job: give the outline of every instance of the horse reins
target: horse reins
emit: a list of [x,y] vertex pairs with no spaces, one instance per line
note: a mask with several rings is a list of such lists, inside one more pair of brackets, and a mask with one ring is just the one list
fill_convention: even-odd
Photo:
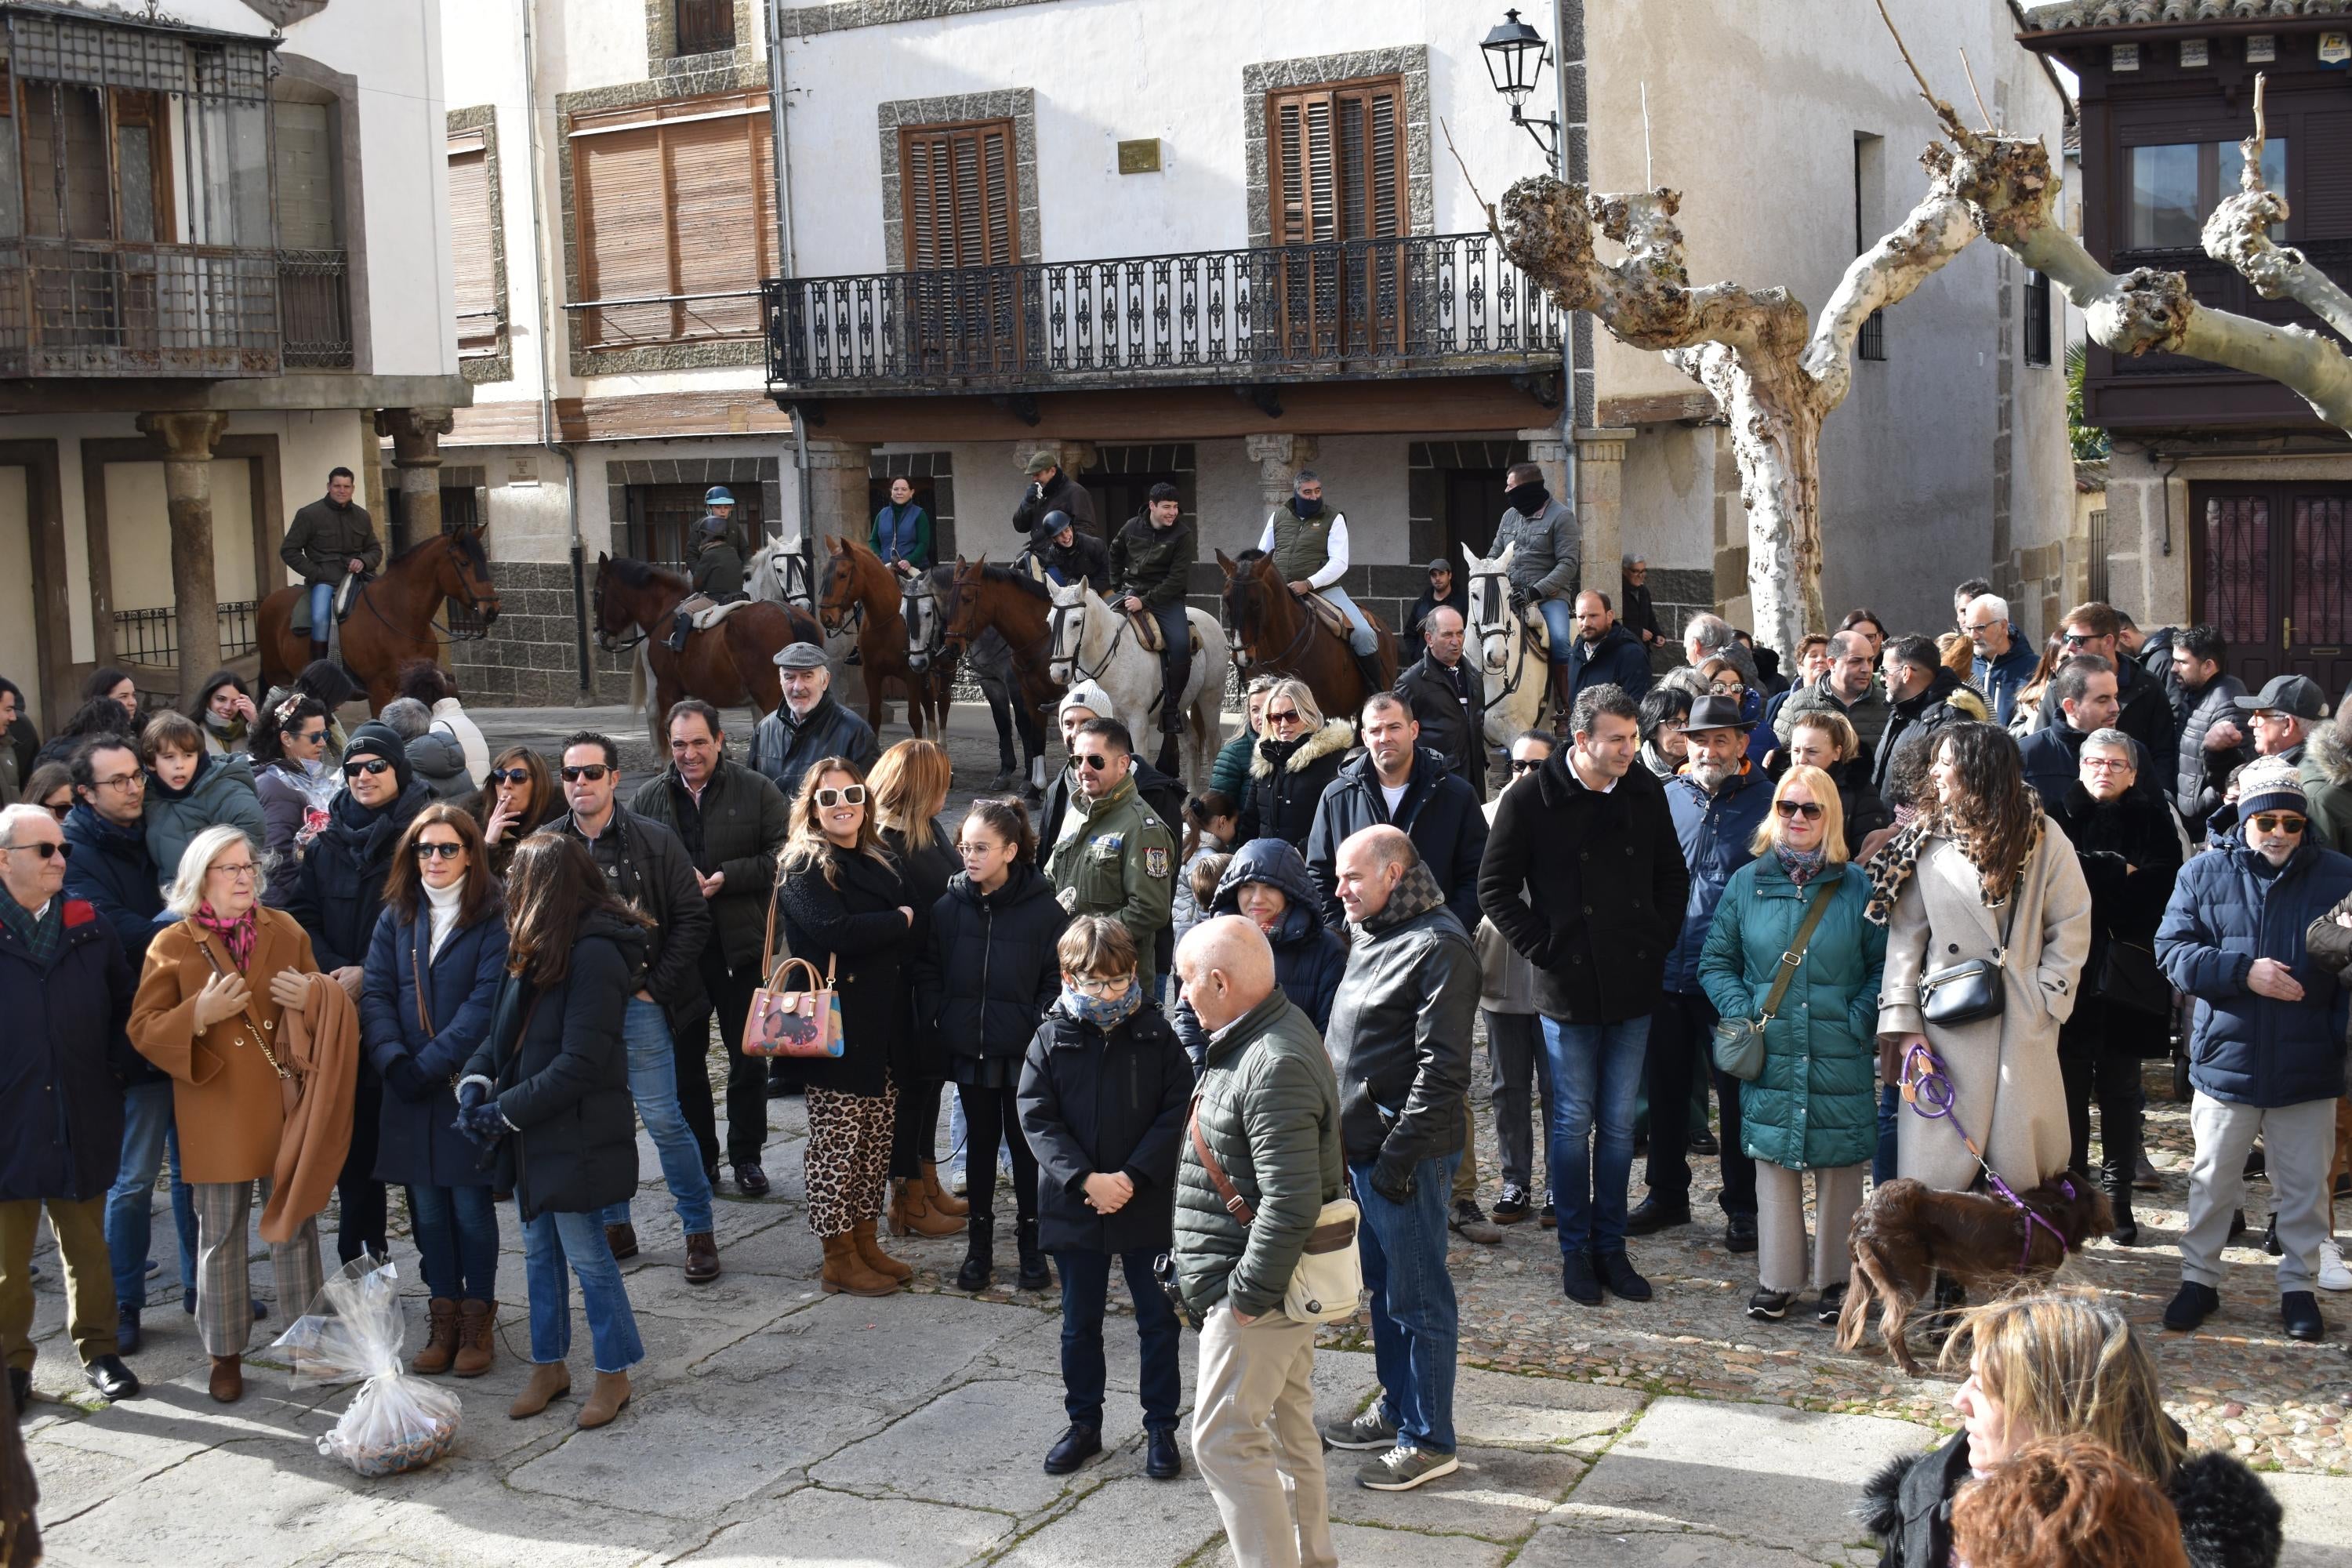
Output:
[[[1299,628],[1286,647],[1280,653],[1265,658],[1252,658],[1252,663],[1268,666],[1279,669],[1297,669],[1298,658],[1316,630],[1316,615],[1296,595],[1292,595],[1300,619]],[[1229,658],[1238,670],[1246,668],[1240,663],[1244,646],[1238,632],[1229,627],[1233,647]],[[1253,582],[1252,585],[1270,593],[1287,593],[1286,586],[1278,584],[1274,590],[1266,590]]]
[[[1479,582],[1493,582],[1507,586],[1498,602],[1503,605],[1505,617],[1491,632],[1482,629],[1478,634],[1481,648],[1481,663],[1484,658],[1483,643],[1488,635],[1501,635],[1505,639],[1507,649],[1516,613],[1509,608],[1507,574],[1490,571],[1470,574],[1473,589]],[[1509,661],[1511,667],[1506,683],[1487,700],[1491,703],[1512,696],[1523,681],[1527,663],[1528,634],[1523,624],[1518,627],[1520,634],[1519,657]]]

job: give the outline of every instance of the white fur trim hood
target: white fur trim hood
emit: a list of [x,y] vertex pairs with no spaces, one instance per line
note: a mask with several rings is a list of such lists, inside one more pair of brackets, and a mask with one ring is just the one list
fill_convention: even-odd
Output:
[[[1329,719],[1317,732],[1297,747],[1287,761],[1286,771],[1295,773],[1301,772],[1324,756],[1347,751],[1355,745],[1355,731],[1351,723],[1344,719]],[[1252,776],[1261,778],[1271,777],[1273,770],[1261,746],[1253,748],[1250,769]]]

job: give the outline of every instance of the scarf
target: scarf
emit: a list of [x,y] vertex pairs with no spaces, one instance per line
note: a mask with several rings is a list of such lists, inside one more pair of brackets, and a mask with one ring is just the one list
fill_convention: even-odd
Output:
[[1289,508],[1297,518],[1302,521],[1311,520],[1318,516],[1323,510],[1324,503],[1321,498],[1311,500],[1294,495],[1288,503]]
[[1504,499],[1507,504],[1520,513],[1523,518],[1533,519],[1541,513],[1550,498],[1547,488],[1541,481],[1532,481],[1507,489]]
[[[1950,823],[1946,813],[1939,808],[1923,810],[1909,823],[1902,826],[1864,868],[1874,890],[1865,907],[1865,918],[1874,924],[1886,926],[1902,886],[1913,876],[1921,847],[1929,837],[1945,837],[1957,845],[1979,874],[1979,897],[1989,909],[2000,905],[1986,893],[1983,884],[1987,870],[1976,847]],[[2024,852],[2009,887],[2011,895],[2041,841],[2045,816],[2036,803]]]
[[1806,851],[1796,850],[1785,845],[1776,845],[1775,851],[1779,862],[1797,888],[1803,889],[1822,870],[1826,863],[1826,845]]
[[257,906],[249,906],[244,914],[233,921],[225,921],[214,911],[208,902],[202,902],[191,918],[199,928],[218,939],[226,949],[236,968],[241,973],[248,969],[257,941]]
[[1349,922],[1365,936],[1376,936],[1444,903],[1444,897],[1425,862],[1417,862],[1405,869],[1382,909],[1360,921]]
[[1061,992],[1058,1005],[1069,1016],[1108,1033],[1138,1011],[1143,1000],[1144,989],[1138,978],[1117,998],[1095,997],[1065,986]]
[[160,773],[150,770],[148,794],[152,798],[169,801],[179,801],[186,798],[203,783],[213,761],[208,753],[200,752],[197,757],[197,765],[184,784],[176,790],[165,784]]

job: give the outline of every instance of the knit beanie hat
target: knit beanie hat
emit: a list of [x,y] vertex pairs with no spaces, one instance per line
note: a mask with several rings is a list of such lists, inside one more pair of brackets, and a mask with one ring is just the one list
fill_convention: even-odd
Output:
[[2258,759],[2244,769],[2239,779],[2238,816],[2241,823],[2265,811],[2287,810],[2308,816],[2307,796],[2295,764],[2278,757]]
[[1081,708],[1101,718],[1114,718],[1118,716],[1116,707],[1108,691],[1096,681],[1082,679],[1071,685],[1057,707],[1057,719],[1060,712],[1073,707]]
[[353,729],[344,751],[343,761],[347,763],[357,759],[373,756],[391,763],[401,792],[404,793],[412,781],[413,773],[404,742],[393,729],[378,721],[370,721]]

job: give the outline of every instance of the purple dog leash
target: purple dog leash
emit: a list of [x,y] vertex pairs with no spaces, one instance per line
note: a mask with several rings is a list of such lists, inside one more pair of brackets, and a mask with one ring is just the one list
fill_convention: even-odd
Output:
[[[1957,1095],[1944,1067],[1930,1047],[1923,1041],[1910,1046],[1903,1065],[1901,1089],[1903,1100],[1923,1119],[1947,1121],[1979,1165],[1992,1190],[2025,1216],[2025,1242],[2017,1273],[2023,1275],[2030,1261],[2033,1226],[2039,1225],[2060,1244],[2062,1259],[2071,1252],[2063,1236],[2048,1221],[2025,1205],[1989,1163],[1983,1152],[1956,1116]],[[2074,1195],[2070,1176],[2061,1176],[2057,1184],[2071,1200]]]

